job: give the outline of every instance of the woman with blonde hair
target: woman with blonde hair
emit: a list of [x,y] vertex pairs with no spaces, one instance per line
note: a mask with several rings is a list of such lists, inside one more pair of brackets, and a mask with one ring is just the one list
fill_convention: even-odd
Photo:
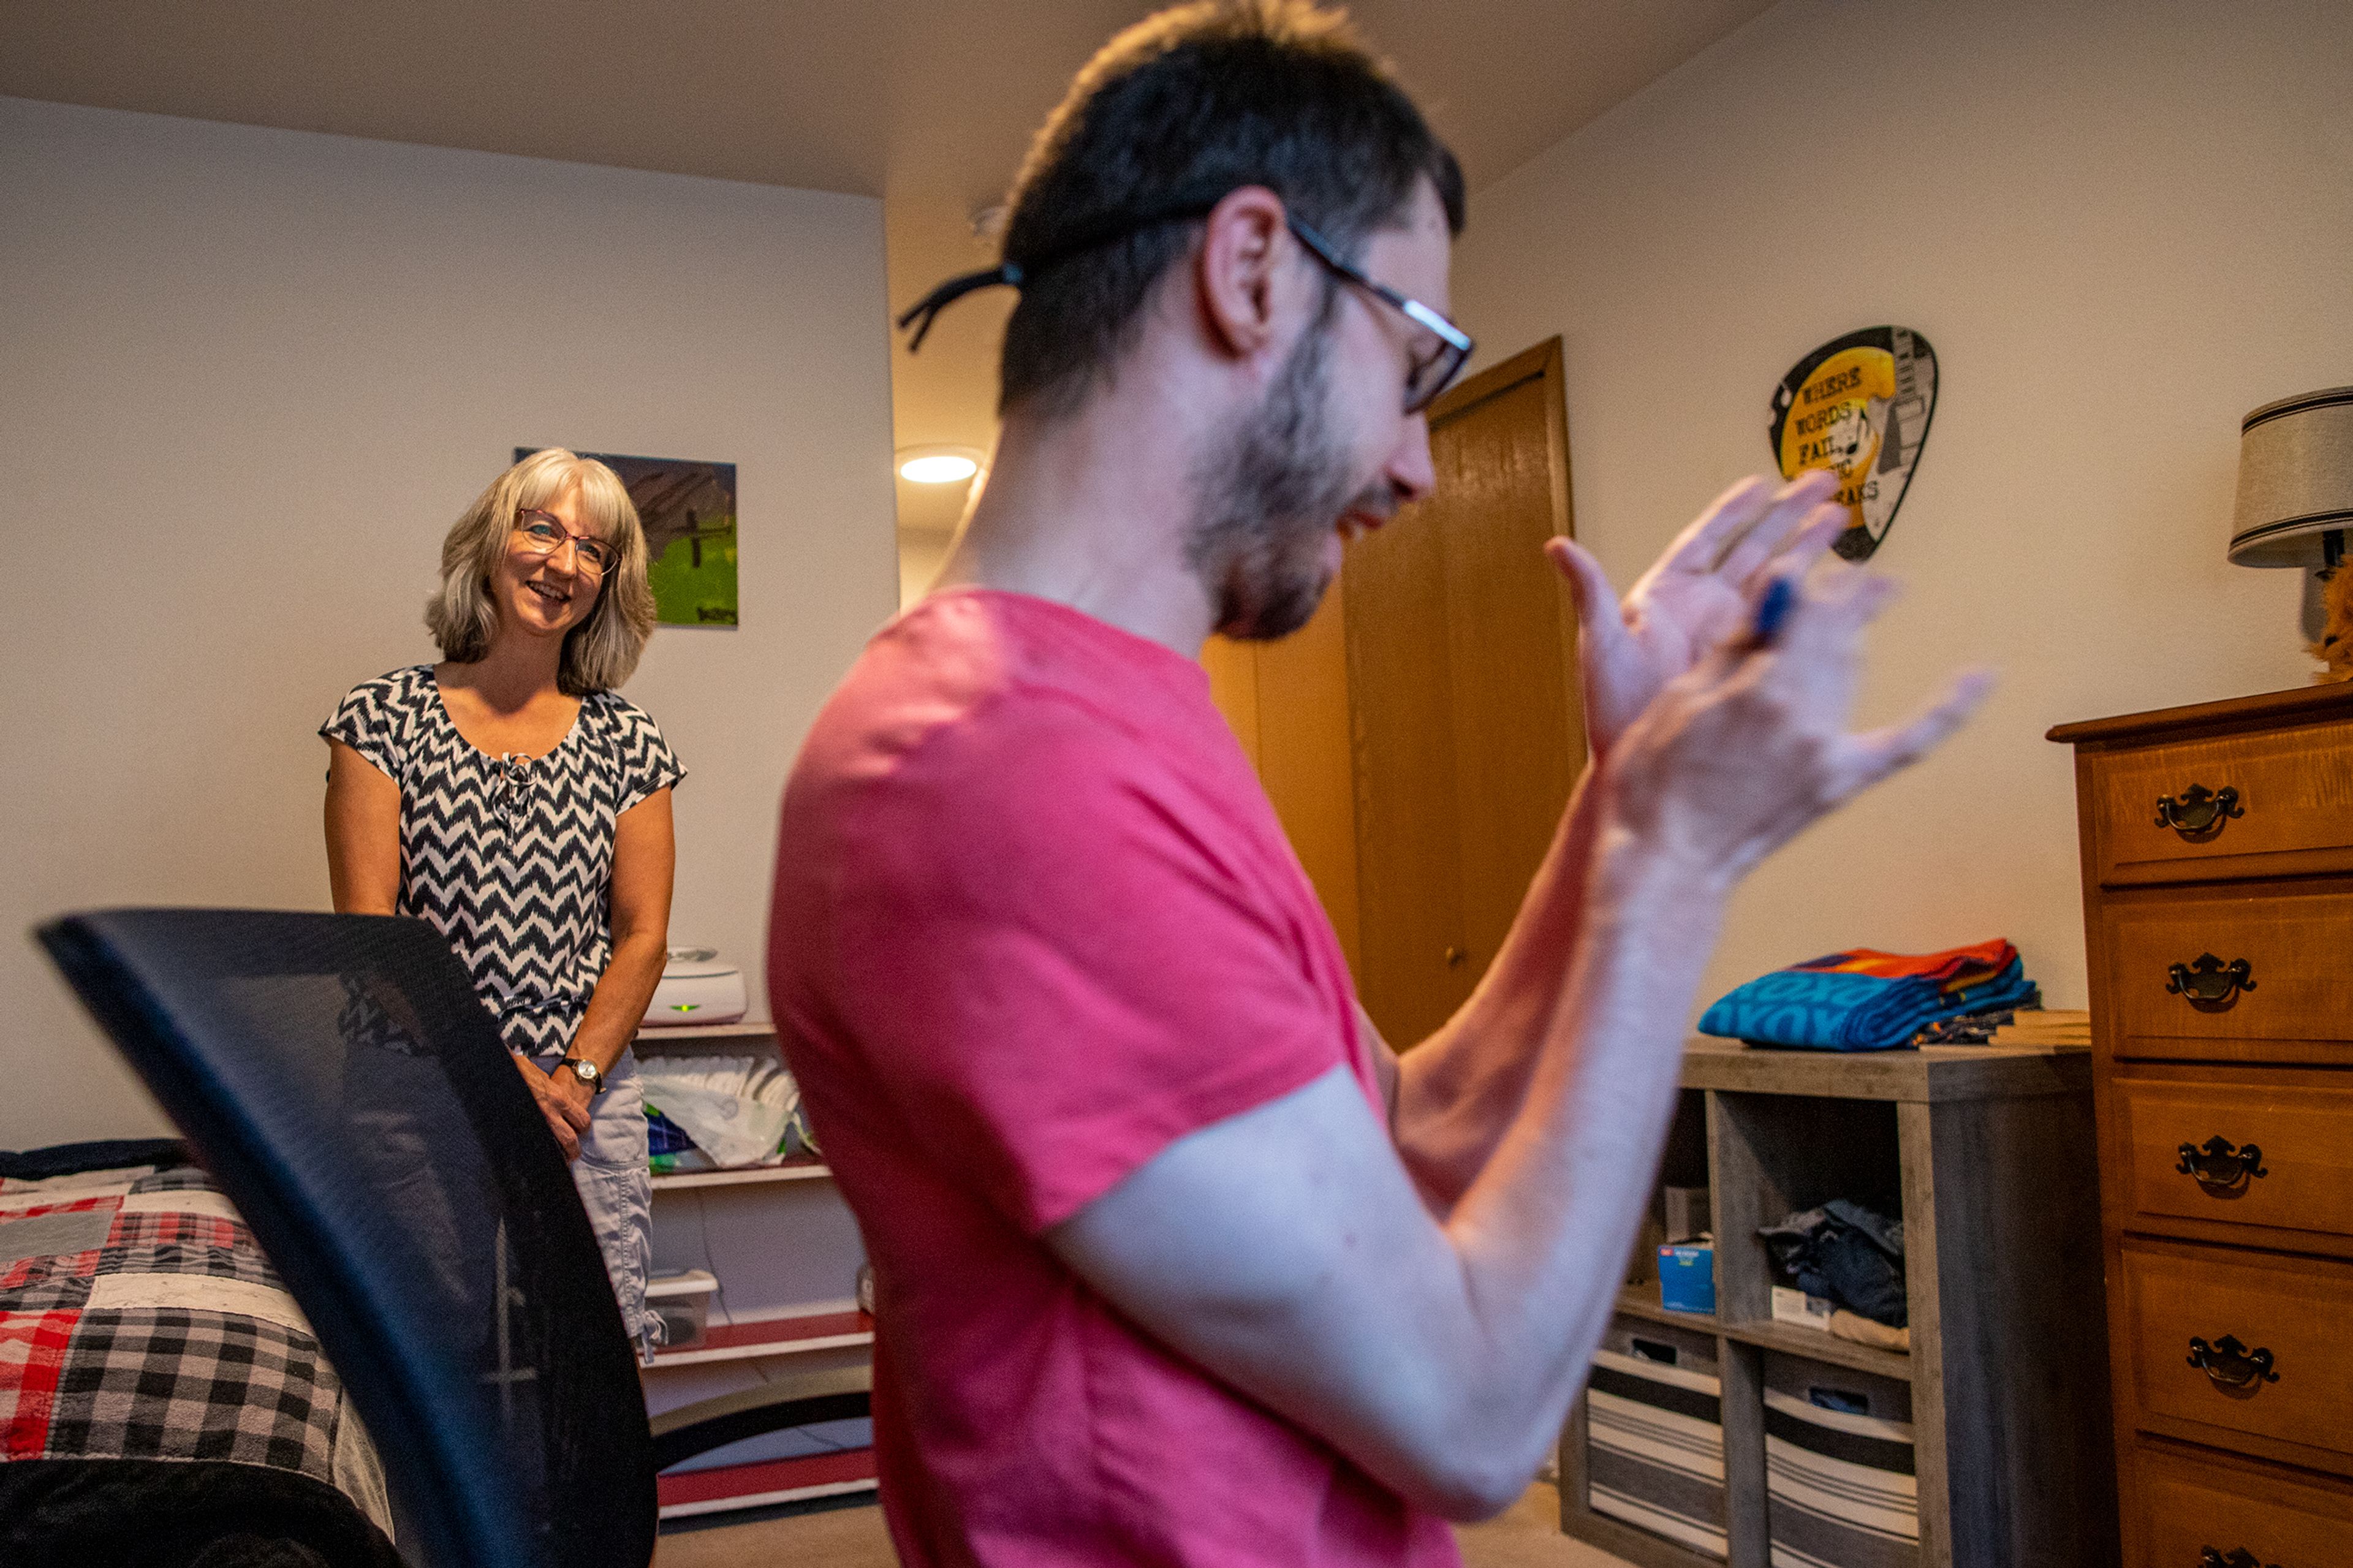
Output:
[[604,464],[551,448],[520,460],[483,492],[443,541],[440,584],[425,614],[444,661],[400,669],[354,687],[320,732],[332,748],[324,820],[333,901],[337,911],[419,916],[442,931],[470,974],[574,1173],[630,1332],[649,1350],[659,1334],[643,1298],[650,1259],[646,1121],[630,1043],[665,963],[674,860],[670,791],[685,773],[650,718],[614,691],[632,671],[656,621],[644,531],[622,481]]

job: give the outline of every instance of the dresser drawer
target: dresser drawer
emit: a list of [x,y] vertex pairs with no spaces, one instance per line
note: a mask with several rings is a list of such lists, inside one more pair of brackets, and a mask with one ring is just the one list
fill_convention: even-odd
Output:
[[2126,1226],[2157,1226],[2186,1220],[2353,1238],[2353,1074],[2323,1087],[2311,1082],[2324,1074],[2224,1070],[2209,1077],[2157,1079],[2119,1075],[2111,1080],[2116,1128],[2113,1145],[2126,1173],[2118,1189],[2126,1201]]
[[2203,1568],[2252,1562],[2268,1568],[2341,1568],[2353,1563],[2353,1496],[2319,1488],[2282,1472],[2142,1449],[2131,1457],[2139,1519],[2128,1568]]
[[2353,725],[2339,722],[2112,752],[2100,758],[2093,773],[2098,874],[2103,884],[2118,885],[2353,869]]
[[2226,893],[2110,901],[2105,907],[2106,984],[2102,1002],[2114,1021],[2111,1049],[2121,1057],[2353,1063],[2353,892],[2290,893],[2267,888],[2259,898],[2232,888]]
[[[2132,1362],[2133,1396],[2143,1429],[2338,1473],[2353,1473],[2353,1264],[2126,1238],[2121,1248],[2123,1328]],[[2201,1348],[2213,1371],[2192,1364]]]

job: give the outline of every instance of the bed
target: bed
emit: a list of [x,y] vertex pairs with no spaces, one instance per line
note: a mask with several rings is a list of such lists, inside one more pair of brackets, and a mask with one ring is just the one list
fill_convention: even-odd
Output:
[[0,1562],[102,1563],[141,1568],[400,1568],[382,1474],[375,1451],[301,1313],[228,1201],[175,1143],[75,1145],[0,1157]]

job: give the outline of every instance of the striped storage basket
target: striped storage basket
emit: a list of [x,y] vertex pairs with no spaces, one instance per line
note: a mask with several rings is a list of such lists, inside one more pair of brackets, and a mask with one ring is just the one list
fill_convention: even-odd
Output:
[[1713,1337],[1621,1317],[1614,1321],[1598,1352],[1588,1387],[1588,1506],[1593,1510],[1718,1560],[1726,1557],[1725,1508],[1720,1389]]
[[1764,1358],[1766,1450],[1772,1568],[1917,1568],[1920,1559],[1914,1440],[1908,1384],[1769,1352]]

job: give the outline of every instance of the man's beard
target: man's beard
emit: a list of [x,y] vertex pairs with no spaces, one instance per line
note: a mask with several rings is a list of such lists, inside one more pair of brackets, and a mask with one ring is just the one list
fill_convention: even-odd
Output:
[[1201,504],[1185,543],[1187,563],[1212,599],[1219,633],[1244,640],[1271,640],[1289,635],[1311,619],[1330,583],[1323,562],[1327,542],[1340,517],[1356,504],[1380,517],[1394,506],[1386,483],[1362,484],[1331,420],[1326,392],[1327,331],[1313,330],[1303,338],[1261,405],[1237,419],[1227,438],[1211,447],[1198,488]]

